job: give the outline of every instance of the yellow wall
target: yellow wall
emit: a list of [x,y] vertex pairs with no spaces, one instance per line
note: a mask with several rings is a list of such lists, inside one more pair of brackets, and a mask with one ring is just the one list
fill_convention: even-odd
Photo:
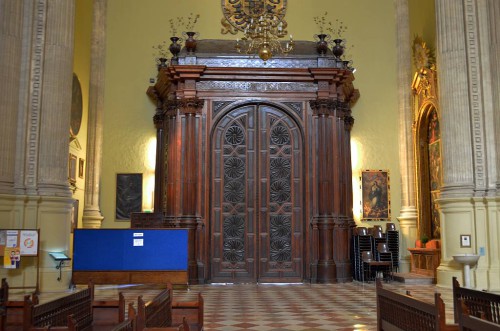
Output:
[[412,42],[414,37],[418,35],[426,42],[428,46],[435,50],[436,48],[436,29],[434,0],[409,0],[410,22],[410,34]]
[[[201,15],[195,31],[200,32],[200,38],[235,39],[234,36],[222,35],[220,22],[222,15],[219,1],[195,0],[150,0],[146,1],[128,0],[109,0],[108,7],[103,162],[103,172],[101,190],[101,208],[104,218],[103,227],[128,227],[130,222],[116,222],[114,214],[116,173],[144,173],[145,178],[149,176],[147,151],[155,133],[152,118],[155,108],[145,94],[150,78],[157,76],[152,46],[171,37],[169,20],[181,16],[185,17],[192,13]],[[355,198],[359,196],[359,178],[361,169],[386,169],[390,171],[391,180],[392,216],[393,221],[400,213],[400,178],[398,160],[398,121],[394,5],[392,0],[352,0],[348,1],[334,0],[288,0],[287,20],[289,33],[293,34],[295,40],[313,40],[313,35],[319,32],[312,18],[328,12],[328,19],[334,22],[337,18],[349,27],[345,34],[348,44],[354,45],[350,52],[357,70],[355,84],[361,93],[361,98],[352,110],[356,121],[352,133],[353,140],[358,152],[358,160],[353,171]],[[145,189],[145,200],[143,207],[148,210],[149,192]],[[355,217],[359,219],[359,199],[355,204]]]
[[[80,82],[82,90],[82,104],[83,112],[81,128],[77,136],[77,142],[73,141],[70,145],[70,152],[78,157],[77,161],[84,159],[84,171],[86,166],[86,160],[87,130],[89,85],[90,65],[91,43],[92,21],[92,2],[87,0],[76,0],[74,56],[73,69],[77,76]],[[76,189],[72,198],[79,200],[78,223],[78,227],[81,227],[81,221],[83,213],[84,203],[85,171],[81,179],[78,175],[78,161],[77,164]]]

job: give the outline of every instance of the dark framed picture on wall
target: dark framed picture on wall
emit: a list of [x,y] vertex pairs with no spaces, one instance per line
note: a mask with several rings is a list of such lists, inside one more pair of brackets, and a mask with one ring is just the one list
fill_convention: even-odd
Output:
[[390,220],[390,185],[389,170],[363,170],[361,174],[362,205],[363,216],[362,219],[367,221],[374,220]]
[[142,173],[124,173],[122,174],[117,174],[116,183],[116,220],[129,220],[132,212],[142,212]]

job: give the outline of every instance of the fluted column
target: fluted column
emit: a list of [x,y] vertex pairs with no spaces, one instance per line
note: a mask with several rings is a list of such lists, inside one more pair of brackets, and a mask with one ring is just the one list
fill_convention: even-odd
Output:
[[409,270],[409,254],[407,248],[412,247],[417,235],[416,231],[417,227],[417,216],[415,189],[415,162],[413,149],[411,86],[412,77],[411,66],[409,15],[408,0],[394,0],[396,12],[396,23],[398,83],[398,97],[399,119],[399,159],[401,178],[401,207],[400,214],[398,218],[402,236],[401,247],[400,251],[401,257],[401,269],[406,271]]
[[439,68],[440,76],[438,81],[441,112],[442,117],[440,122],[443,157],[443,186],[441,190],[441,197],[458,197],[471,196],[474,185],[474,176],[477,171],[473,165],[471,121],[468,75],[469,71],[470,59],[467,48],[477,46],[471,44],[469,37],[466,33],[465,4],[468,0],[457,1],[437,0],[436,5],[438,45],[437,50],[437,68]]
[[156,137],[157,142],[156,147],[155,172],[155,186],[153,204],[154,213],[158,213],[162,211],[162,193],[164,190],[163,180],[165,172],[165,167],[161,166],[164,164],[165,146],[165,127],[164,129],[165,121],[165,114],[161,108],[157,108],[156,114],[153,119],[155,127],[157,132]]
[[85,182],[85,199],[82,223],[84,228],[100,228],[103,218],[99,205],[100,191],[100,186],[102,159],[102,149],[104,97],[105,48],[106,26],[107,0],[94,0],[93,5],[93,16],[91,46],[91,59],[88,116],[87,149],[86,155],[87,159]]
[[[498,141],[492,138],[496,129],[492,123],[498,121],[498,92],[494,90],[498,83],[498,53],[498,44],[494,44],[497,38],[498,4],[485,0],[466,0],[456,1],[436,0],[436,7],[438,40],[437,55],[437,68],[441,74],[438,81],[441,112],[441,132],[443,167],[443,188],[438,202],[441,214],[442,242],[442,260],[438,272],[438,284],[447,285],[451,276],[463,273],[452,261],[452,255],[459,253],[484,253],[473,272],[472,281],[477,288],[496,289],[500,286],[497,230],[498,220],[498,199],[491,198],[495,194],[497,165],[496,156]],[[471,248],[460,247],[456,231],[449,230],[459,228],[463,234],[471,234]]]
[[2,132],[2,139],[0,139],[0,184],[0,194],[14,194],[14,181],[16,156],[17,124],[19,112],[13,110],[19,110],[19,92],[21,81],[20,68],[22,61],[23,13],[23,5],[22,1],[8,1],[2,0],[0,3],[0,13],[8,13],[8,15],[1,15],[0,20],[2,24],[0,31],[0,75],[0,91],[2,91],[2,102],[0,102],[0,132]]
[[491,80],[492,92],[492,108],[495,110],[493,123],[494,127],[494,137],[496,152],[496,196],[500,198],[500,143],[498,143],[500,140],[500,112],[497,110],[500,110],[500,24],[499,20],[500,16],[500,2],[495,0],[488,0],[487,5],[487,9],[489,17],[488,21],[490,34],[490,42],[491,72],[492,76]]
[[[16,152],[25,154],[17,156],[16,185],[19,189],[19,193],[26,193],[30,195],[39,195],[71,197],[68,180],[68,147],[70,115],[72,71],[73,57],[73,26],[75,6],[73,1],[62,2],[46,0],[40,0],[33,3],[26,3],[22,6],[24,18],[29,17],[29,12],[33,13],[32,21],[25,21],[27,27],[33,30],[23,30],[23,44],[31,44],[29,51],[23,54],[22,60],[31,61],[31,65],[26,72],[26,76],[18,76],[13,82],[21,82],[22,86],[13,84],[14,88],[21,90],[29,95],[27,104],[21,102],[18,107],[27,107],[19,115],[19,125],[17,129],[19,141],[25,145]],[[21,69],[21,60],[15,60],[12,64],[18,66],[17,70]],[[14,43],[13,51],[19,51],[19,43]],[[25,131],[29,133],[25,139],[21,133]]]

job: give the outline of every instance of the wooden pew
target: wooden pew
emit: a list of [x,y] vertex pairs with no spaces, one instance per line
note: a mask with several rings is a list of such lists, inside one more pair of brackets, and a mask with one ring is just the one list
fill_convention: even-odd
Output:
[[198,298],[194,301],[174,301],[172,305],[173,313],[173,324],[176,325],[180,324],[179,317],[182,317],[182,323],[185,319],[191,330],[203,330],[204,318],[204,300],[202,294],[198,292]]
[[126,305],[124,296],[121,291],[118,295],[118,300],[96,300],[94,299],[92,304],[93,310],[93,326],[115,326],[125,320],[125,311]]
[[110,331],[135,331],[136,313],[136,311],[133,306],[133,303],[129,303],[128,310],[127,319],[123,318],[118,325],[117,325]]
[[435,293],[434,300],[434,305],[414,298],[407,294],[400,294],[383,288],[380,279],[377,279],[376,289],[377,305],[377,320],[378,330],[403,330],[407,331],[444,330],[459,330],[457,325],[446,325],[445,320],[445,305],[439,293]]
[[500,295],[461,287],[456,277],[453,277],[453,288],[454,314],[455,322],[457,322],[462,311],[460,301],[461,299],[463,303],[467,307],[469,315],[480,318],[482,316],[487,320],[496,324],[500,324]]
[[182,324],[178,326],[172,326],[172,299],[173,293],[172,284],[168,283],[167,288],[163,290],[150,301],[146,303],[140,295],[138,298],[137,304],[138,306],[135,318],[135,331],[173,331],[182,330],[187,331],[192,330],[186,318],[183,318]]
[[[17,328],[22,329],[23,320],[24,300],[10,300],[9,293],[9,286],[7,280],[3,277],[0,290],[0,330],[5,330],[8,328],[13,329]],[[32,293],[31,298],[32,302],[38,303],[38,297],[36,293]]]
[[7,283],[6,278],[2,278],[1,282],[0,293],[0,327],[1,331],[6,329],[7,311],[8,292],[9,288]]
[[108,330],[125,320],[125,299],[122,292],[119,293],[118,300],[94,300],[94,285],[90,284],[87,289],[67,295],[63,297],[46,303],[40,304],[26,296],[23,305],[23,331],[48,328],[52,330],[80,330],[84,329],[101,330]]
[[470,315],[467,307],[462,298],[458,298],[458,303],[461,311],[458,317],[459,326],[461,331],[472,331],[476,330],[485,331],[500,331],[500,325],[484,319],[484,313],[481,318],[474,316]]
[[57,327],[58,330],[74,330],[78,324],[77,329],[82,330],[92,326],[93,318],[93,303],[94,289],[93,285],[89,285],[88,288],[83,290],[49,302],[41,304],[36,304],[32,302],[29,296],[25,296],[23,323],[23,331],[27,331],[35,329],[52,328]]

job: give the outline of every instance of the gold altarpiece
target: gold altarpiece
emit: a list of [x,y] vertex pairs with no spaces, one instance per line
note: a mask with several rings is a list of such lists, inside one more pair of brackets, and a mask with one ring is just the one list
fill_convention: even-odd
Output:
[[413,53],[417,70],[412,83],[413,99],[413,128],[415,167],[415,177],[418,212],[418,238],[440,239],[440,228],[439,211],[436,201],[439,197],[442,184],[441,136],[439,127],[440,119],[437,84],[437,75],[432,52],[418,36],[414,42]]

